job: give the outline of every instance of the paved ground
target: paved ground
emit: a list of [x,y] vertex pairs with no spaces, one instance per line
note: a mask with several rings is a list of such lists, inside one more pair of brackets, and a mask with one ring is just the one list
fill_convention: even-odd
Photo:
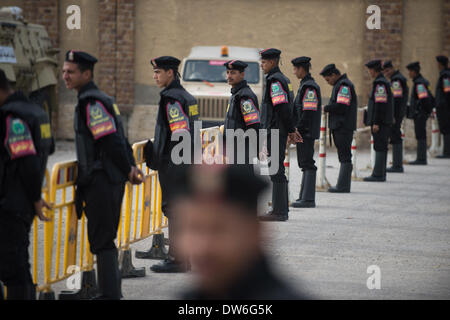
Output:
[[[389,174],[387,183],[352,182],[352,194],[341,195],[319,192],[316,197],[317,209],[291,209],[289,222],[265,223],[267,238],[265,246],[272,255],[277,269],[296,287],[318,298],[335,299],[450,299],[450,160],[429,159],[429,166],[405,166],[405,174]],[[174,299],[190,285],[191,276],[187,274],[163,275],[151,273],[148,268],[154,261],[133,259],[135,266],[146,266],[147,276],[143,278],[123,280],[123,292],[126,299]],[[291,158],[290,199],[295,199],[298,192],[301,175],[295,158]],[[379,266],[381,273],[381,289],[368,290],[366,283],[368,277],[367,268],[372,265]],[[338,172],[338,162],[334,151],[329,151],[328,155],[326,176],[331,183],[335,183]],[[70,159],[73,155],[70,146],[64,146],[50,162]],[[358,158],[358,169],[365,168],[369,161],[369,153],[359,153]],[[151,239],[133,245],[133,251],[149,249]],[[370,174],[368,170],[359,172],[362,176]],[[412,160],[412,153],[405,157]],[[260,206],[268,202],[266,198]],[[63,287],[56,285],[55,290]]]

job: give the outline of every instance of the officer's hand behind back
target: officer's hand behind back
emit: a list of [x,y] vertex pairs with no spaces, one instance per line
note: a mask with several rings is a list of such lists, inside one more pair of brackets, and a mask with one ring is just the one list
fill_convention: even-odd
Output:
[[38,217],[41,221],[48,222],[52,220],[51,217],[47,217],[43,212],[43,208],[45,208],[49,210],[52,210],[52,206],[47,203],[44,199],[41,199],[34,203],[35,212]]

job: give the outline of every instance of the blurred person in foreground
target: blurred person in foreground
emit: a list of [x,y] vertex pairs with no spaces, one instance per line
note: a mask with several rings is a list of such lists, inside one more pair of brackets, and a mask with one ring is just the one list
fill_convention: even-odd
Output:
[[178,246],[181,255],[188,258],[193,271],[198,276],[197,287],[183,295],[183,299],[196,300],[212,299],[224,300],[287,300],[304,299],[305,297],[298,294],[277,276],[270,266],[269,260],[262,247],[263,231],[257,217],[257,199],[268,184],[255,174],[251,165],[194,165],[178,176],[183,180],[183,189],[179,189],[175,198],[173,210],[179,233]]

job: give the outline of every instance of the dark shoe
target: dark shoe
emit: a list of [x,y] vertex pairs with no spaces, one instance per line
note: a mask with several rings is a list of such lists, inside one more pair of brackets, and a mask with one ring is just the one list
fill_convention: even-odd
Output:
[[314,208],[316,206],[315,201],[307,200],[301,200],[294,202],[292,205],[292,207],[297,208]]
[[11,286],[7,287],[7,294],[6,299],[9,300],[36,300],[36,289],[34,283],[29,285],[15,286]]
[[402,173],[404,172],[403,165],[403,147],[402,143],[398,143],[400,144],[393,144],[392,148],[393,148],[392,152],[393,156],[393,165],[385,170],[387,171],[385,172],[398,173]]
[[188,271],[188,267],[187,267],[186,263],[179,262],[174,260],[174,258],[169,256],[168,258],[157,264],[152,265],[150,268],[153,272],[160,273],[183,273]]
[[427,147],[426,140],[424,139],[422,140],[418,140],[417,143],[417,157],[415,161],[412,161],[408,163],[411,165],[427,165]]
[[269,213],[258,217],[260,221],[287,221],[288,219],[288,215],[286,214],[279,214],[272,212]]
[[338,179],[336,187],[330,187],[327,192],[336,193],[350,193],[351,183],[351,176],[353,167],[352,163],[341,163],[340,168]]
[[111,249],[102,251],[97,254],[97,268],[99,291],[99,295],[94,299],[99,300],[120,300],[122,296],[121,291],[121,278],[118,263],[118,254],[117,249]]
[[302,189],[301,198],[293,203],[291,207],[298,208],[312,208],[316,207],[315,202],[316,176],[316,170],[305,170],[303,173],[304,180],[303,183],[304,184]]
[[386,181],[386,170],[387,152],[382,152],[376,151],[375,160],[375,165],[371,176],[367,177],[364,178],[363,181],[370,182],[382,182]]

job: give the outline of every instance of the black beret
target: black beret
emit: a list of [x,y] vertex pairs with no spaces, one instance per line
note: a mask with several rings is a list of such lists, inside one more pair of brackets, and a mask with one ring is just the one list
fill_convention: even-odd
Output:
[[420,63],[418,62],[413,62],[411,63],[406,66],[407,69],[412,70],[419,71],[420,69]]
[[152,59],[150,62],[151,64],[154,68],[169,68],[171,69],[176,68],[180,65],[181,61],[178,59],[174,57],[170,56],[163,56]]
[[291,63],[295,66],[308,65],[310,63],[311,59],[310,57],[302,56],[303,57],[298,57],[292,60]]
[[281,51],[277,49],[273,48],[270,48],[260,51],[261,58],[264,59],[272,59],[279,58],[281,53]]
[[372,60],[367,63],[364,65],[370,69],[374,69],[383,67],[381,65],[381,60]]
[[320,75],[324,76],[328,76],[332,74],[333,73],[337,73],[338,69],[336,68],[335,64],[329,64],[325,66],[320,73]]
[[392,61],[390,60],[388,60],[384,62],[383,65],[383,69],[389,68],[393,68]]
[[65,61],[70,62],[92,66],[98,61],[95,57],[85,52],[72,50],[70,50],[66,52]]
[[227,62],[223,65],[229,70],[237,70],[243,72],[248,65],[248,64],[242,61],[238,60],[231,60]]
[[236,164],[234,165],[208,165],[204,164],[202,165],[188,165],[176,166],[176,171],[174,174],[176,187],[172,190],[175,200],[179,197],[185,197],[209,200],[211,201],[230,202],[237,204],[242,205],[248,209],[250,214],[256,214],[257,211],[258,199],[261,193],[268,185],[261,177],[254,173],[254,169],[253,165]]
[[449,60],[448,57],[441,55],[437,56],[436,55],[436,60],[443,65],[447,65]]

